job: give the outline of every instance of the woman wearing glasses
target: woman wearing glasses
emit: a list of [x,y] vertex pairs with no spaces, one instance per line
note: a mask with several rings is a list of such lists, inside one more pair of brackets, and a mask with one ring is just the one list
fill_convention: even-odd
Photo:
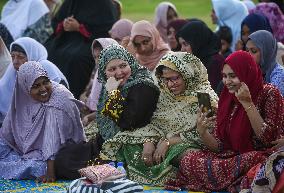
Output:
[[192,148],[198,149],[202,148],[198,135],[194,127],[196,123],[196,118],[198,107],[197,92],[209,93],[211,99],[211,103],[216,107],[218,98],[209,83],[206,69],[199,59],[189,53],[183,52],[168,52],[160,61],[156,69],[156,74],[161,92],[157,106],[151,121],[148,125],[131,132],[120,132],[115,136],[104,143],[101,155],[104,159],[109,159],[126,162],[129,178],[140,183],[149,183],[157,185],[163,185],[164,181],[172,177],[175,173],[175,163],[178,159],[187,149]]

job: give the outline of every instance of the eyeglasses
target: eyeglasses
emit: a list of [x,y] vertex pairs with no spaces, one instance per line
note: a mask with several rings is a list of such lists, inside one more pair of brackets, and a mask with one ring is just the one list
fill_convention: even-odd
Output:
[[163,82],[163,83],[167,85],[169,82],[173,82],[171,83],[175,84],[180,80],[181,76],[179,75],[171,77],[165,78],[167,77],[161,77],[161,79]]

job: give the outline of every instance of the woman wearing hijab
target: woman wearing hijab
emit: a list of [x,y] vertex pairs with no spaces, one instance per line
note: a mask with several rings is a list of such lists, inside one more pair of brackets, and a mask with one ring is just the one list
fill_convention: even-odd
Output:
[[46,17],[48,17],[49,10],[46,4],[43,0],[40,1],[36,0],[20,0],[22,1],[9,0],[4,6],[1,13],[1,20],[0,22],[4,24],[8,29],[14,39],[16,39],[23,36],[24,32],[31,26],[40,20]]
[[130,41],[134,48],[136,57],[139,63],[140,64],[145,67],[151,71],[153,71],[161,58],[167,53],[170,49],[167,44],[163,41],[160,35],[155,26],[154,26],[149,22],[145,20],[142,20],[135,23],[134,24],[132,28],[131,33]]
[[174,4],[173,4],[169,2],[161,2],[156,8],[155,12],[155,16],[154,23],[155,26],[159,32],[161,37],[162,37],[163,41],[167,43],[168,40],[167,35],[167,27],[170,22],[178,18],[177,10]]
[[238,40],[240,39],[241,25],[242,20],[248,15],[248,11],[244,3],[238,0],[227,0],[226,2],[222,0],[212,0],[213,9],[214,17],[215,15],[217,20],[216,22],[218,26],[227,26],[231,28],[233,37],[231,48],[232,52],[233,51],[235,50],[235,46]]
[[0,79],[2,78],[5,73],[6,70],[9,65],[10,64],[12,63],[12,59],[10,54],[1,36],[0,38]]
[[181,51],[185,51],[191,53],[200,59],[205,66],[207,70],[208,74],[208,79],[212,87],[216,92],[218,84],[221,82],[221,65],[223,64],[224,60],[223,56],[219,54],[221,47],[221,42],[217,35],[211,31],[205,23],[201,21],[191,21],[184,26],[177,34],[177,37],[181,46]]
[[172,51],[179,51],[181,50],[181,46],[177,40],[176,37],[177,32],[185,25],[188,21],[184,19],[177,19],[170,22],[169,23],[167,27],[167,41]]
[[0,97],[0,123],[2,123],[5,116],[8,111],[10,105],[12,100],[12,96],[18,68],[24,63],[28,61],[36,61],[41,63],[41,64],[47,72],[50,80],[66,85],[68,88],[68,83],[66,79],[59,69],[52,63],[46,60],[47,56],[47,52],[44,46],[35,40],[31,38],[27,37],[22,37],[13,42],[10,47],[10,51],[12,59],[12,63],[8,67],[4,75],[0,81],[0,93],[6,93]]
[[54,32],[52,36],[48,40],[45,45],[48,51],[48,59],[52,62],[56,64],[66,77],[70,85],[70,91],[74,94],[75,98],[79,98],[80,95],[84,90],[90,79],[91,74],[94,67],[94,62],[90,48],[92,43],[95,38],[108,37],[108,32],[117,19],[116,16],[116,11],[112,0],[95,0],[97,1],[89,0],[78,1],[76,0],[65,0],[52,21]]
[[[93,147],[92,158],[98,158],[103,142],[115,136],[120,131],[133,131],[148,124],[156,108],[156,104],[159,97],[159,90],[155,85],[150,73],[146,68],[139,65],[137,60],[123,47],[119,45],[113,44],[102,50],[99,58],[98,79],[102,84],[102,89],[97,107],[96,120],[95,118],[96,124],[93,124],[92,129],[98,132],[89,143],[94,143]],[[62,178],[79,178],[80,176],[78,169],[86,166],[88,160],[82,160],[84,151],[83,146],[80,146],[68,151],[57,158],[58,167],[58,172]],[[68,166],[74,163],[72,167]]]
[[195,127],[198,107],[197,92],[210,93],[212,105],[216,108],[218,97],[212,89],[208,80],[206,70],[200,60],[191,54],[184,52],[168,52],[160,61],[156,69],[156,74],[159,84],[161,93],[159,99],[156,110],[149,124],[134,131],[124,131],[118,132],[115,136],[104,143],[101,157],[108,159],[125,162],[127,166],[128,176],[131,180],[141,183],[148,183],[158,185],[163,185],[164,181],[172,177],[175,173],[177,165],[173,166],[172,162],[177,162],[178,158],[189,148],[199,149],[202,147]]
[[283,97],[284,95],[284,67],[279,64],[276,60],[277,48],[277,42],[276,40],[271,33],[265,30],[260,30],[253,33],[248,36],[248,40],[246,44],[246,49],[253,57],[256,63],[260,66],[265,82],[270,83],[279,89]]
[[[197,130],[203,142],[207,147],[205,150],[188,152],[180,162],[179,172],[176,180],[168,181],[169,188],[185,188],[194,191],[203,191],[205,192],[229,190],[231,192],[238,192],[234,188],[245,174],[255,165],[264,161],[269,151],[265,152],[268,148],[272,147],[271,142],[279,138],[283,135],[284,119],[284,100],[277,88],[272,85],[263,83],[261,70],[249,53],[242,51],[236,51],[229,56],[226,60],[222,71],[223,75],[223,81],[225,86],[221,94],[218,105],[217,117],[206,118],[207,114],[199,112],[197,120]],[[215,118],[217,119],[215,128],[209,129]]]
[[57,151],[64,145],[85,141],[85,137],[80,119],[80,114],[75,102],[73,95],[63,86],[50,80],[46,72],[40,64],[36,62],[27,62],[20,66],[18,72],[11,106],[2,126],[0,133],[0,149],[1,153],[0,162],[0,179],[39,179],[44,182],[51,182],[55,181],[54,161]]
[[133,27],[133,22],[131,20],[125,19],[120,19],[114,24],[109,32],[109,36],[110,35],[112,39],[116,40],[121,46],[123,42],[123,39],[127,38],[129,39],[131,33],[132,25]]

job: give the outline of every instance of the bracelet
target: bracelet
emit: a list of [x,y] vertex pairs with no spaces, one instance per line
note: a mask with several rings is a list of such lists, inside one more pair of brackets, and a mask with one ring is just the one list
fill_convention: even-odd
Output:
[[119,92],[120,94],[120,91],[116,89],[114,90],[112,90],[108,92],[108,95],[111,96],[116,96]]
[[244,110],[247,111],[253,107],[253,105],[250,105],[249,107]]
[[166,138],[161,138],[161,141],[165,141],[168,147],[170,144],[170,143],[168,139]]
[[143,144],[143,147],[146,143],[151,142],[149,143],[154,143],[151,139],[147,138],[147,140],[146,138]]

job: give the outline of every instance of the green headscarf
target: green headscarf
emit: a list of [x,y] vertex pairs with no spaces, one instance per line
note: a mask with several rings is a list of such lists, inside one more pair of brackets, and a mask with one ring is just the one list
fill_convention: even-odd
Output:
[[96,115],[96,119],[99,132],[105,140],[106,140],[114,136],[120,129],[114,121],[110,118],[105,116],[101,113],[108,98],[108,94],[105,88],[105,83],[107,82],[107,78],[105,73],[106,67],[109,62],[114,59],[120,59],[128,63],[131,69],[131,74],[127,81],[123,86],[118,88],[124,98],[127,98],[128,90],[133,86],[139,84],[144,84],[152,87],[158,90],[157,86],[155,86],[149,70],[139,64],[137,60],[123,47],[119,45],[115,45],[113,44],[102,50],[100,54],[99,59],[98,79],[103,85],[101,93],[98,104],[98,112]]

